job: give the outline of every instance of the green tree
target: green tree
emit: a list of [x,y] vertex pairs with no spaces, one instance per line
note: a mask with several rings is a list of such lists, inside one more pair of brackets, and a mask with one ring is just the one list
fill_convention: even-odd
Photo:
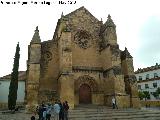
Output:
[[145,94],[143,92],[139,91],[138,94],[138,95],[141,101],[142,100],[143,100],[144,97],[145,99]]
[[159,86],[157,89],[153,94],[153,95],[155,98],[159,98],[160,90]]
[[155,92],[153,92],[152,95],[156,98],[158,98],[159,95],[157,91]]
[[9,88],[8,103],[8,109],[11,110],[15,109],[17,97],[18,83],[18,76],[19,62],[20,55],[19,52],[20,52],[19,41],[16,47],[16,53],[15,54],[13,67],[11,75],[11,79]]
[[158,95],[159,93],[160,95],[160,87],[158,87],[156,91]]
[[149,91],[143,91],[145,100],[148,99],[150,99],[150,96]]

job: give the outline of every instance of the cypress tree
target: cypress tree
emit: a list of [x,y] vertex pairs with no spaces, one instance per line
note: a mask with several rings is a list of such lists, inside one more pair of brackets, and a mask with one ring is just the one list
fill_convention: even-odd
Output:
[[19,52],[20,52],[19,41],[16,47],[16,53],[15,54],[13,67],[11,75],[11,79],[9,88],[8,103],[8,109],[11,110],[15,109],[17,97],[18,83],[18,76],[19,62],[20,55]]

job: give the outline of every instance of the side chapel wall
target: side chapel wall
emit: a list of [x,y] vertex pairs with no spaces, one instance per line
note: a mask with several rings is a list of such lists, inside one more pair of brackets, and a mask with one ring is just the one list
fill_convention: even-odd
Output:
[[39,92],[40,90],[39,98],[40,96],[40,102],[45,101],[54,101],[57,97],[58,82],[57,81],[59,74],[59,61],[58,46],[56,41],[53,41],[49,40],[51,41],[46,41],[42,43],[42,49],[41,54],[42,52],[41,63],[41,74],[40,83],[40,87]]

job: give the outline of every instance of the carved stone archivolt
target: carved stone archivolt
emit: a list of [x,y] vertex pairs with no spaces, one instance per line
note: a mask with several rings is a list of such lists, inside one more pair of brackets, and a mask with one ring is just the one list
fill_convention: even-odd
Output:
[[91,46],[92,38],[91,34],[89,32],[82,30],[81,30],[77,32],[74,37],[74,42],[81,48],[86,49],[90,47]]
[[81,85],[86,84],[90,86],[92,92],[97,92],[98,90],[98,85],[94,78],[88,75],[83,75],[85,76],[81,76],[76,80],[75,81],[75,92],[77,93],[78,92]]

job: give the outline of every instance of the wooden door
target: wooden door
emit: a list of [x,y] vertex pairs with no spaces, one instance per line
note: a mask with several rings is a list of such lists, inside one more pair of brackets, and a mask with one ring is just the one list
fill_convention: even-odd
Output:
[[86,84],[82,84],[79,89],[79,103],[82,104],[90,104],[91,102],[91,87],[90,89],[89,85]]

